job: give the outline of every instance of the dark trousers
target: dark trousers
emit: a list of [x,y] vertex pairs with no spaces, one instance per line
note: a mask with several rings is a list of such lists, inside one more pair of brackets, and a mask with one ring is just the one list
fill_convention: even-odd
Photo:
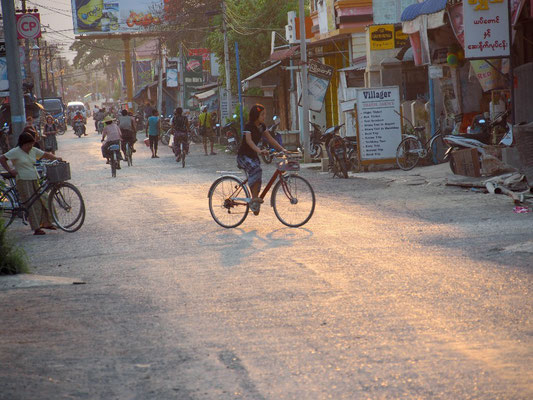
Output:
[[181,156],[182,146],[183,144],[183,149],[187,154],[189,151],[189,147],[188,136],[186,132],[176,132],[174,135],[174,142],[173,149],[176,156],[176,157],[180,157]]
[[149,138],[150,148],[152,152],[154,155],[157,154],[158,144],[158,136],[154,136],[150,135]]
[[133,132],[129,130],[123,129],[122,132],[121,148],[125,156],[126,156],[126,143],[129,143],[131,148],[133,149],[133,146],[136,141],[136,136]]

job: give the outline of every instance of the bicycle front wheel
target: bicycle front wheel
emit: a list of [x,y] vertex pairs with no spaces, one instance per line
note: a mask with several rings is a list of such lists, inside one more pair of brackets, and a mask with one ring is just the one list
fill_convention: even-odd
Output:
[[216,180],[212,185],[209,191],[209,206],[210,212],[214,220],[221,226],[225,228],[233,228],[239,226],[244,221],[248,214],[249,210],[249,204],[250,194],[248,188],[237,178],[229,176],[225,176]]
[[272,204],[276,217],[285,225],[291,227],[298,227],[303,225],[308,222],[314,213],[315,205],[315,193],[310,183],[299,175],[289,175],[287,176],[282,176],[273,189],[272,198]]
[[49,195],[48,206],[55,224],[61,229],[67,232],[75,232],[83,225],[85,217],[85,208],[82,196],[78,189],[73,185],[67,182],[62,182],[53,187]]
[[405,171],[413,169],[418,163],[420,159],[420,155],[422,151],[422,146],[419,140],[413,137],[408,137],[403,139],[399,145],[396,152],[396,162],[399,168]]
[[5,192],[0,189],[0,220],[3,222],[3,226],[6,228],[12,223],[16,216],[16,209],[15,200],[9,192]]
[[437,134],[431,139],[430,143],[430,147],[432,154],[432,161],[440,164],[446,161],[446,155],[449,149],[449,145],[443,140],[443,134]]

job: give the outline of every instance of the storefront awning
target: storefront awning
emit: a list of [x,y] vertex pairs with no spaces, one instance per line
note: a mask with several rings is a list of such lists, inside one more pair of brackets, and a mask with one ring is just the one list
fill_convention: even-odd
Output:
[[275,68],[281,64],[281,61],[278,61],[273,64],[259,71],[247,78],[242,81],[243,88],[245,91],[248,87],[249,83],[255,79],[260,77],[267,72]]
[[359,71],[363,70],[363,72],[366,68],[367,64],[366,56],[364,56],[353,60],[353,64],[351,66],[344,68],[338,70],[338,72]]
[[445,9],[448,0],[426,0],[425,2],[413,4],[405,8],[401,15],[401,21],[404,22],[413,20],[421,15],[428,15],[436,13],[441,11]]
[[434,29],[441,27],[445,24],[444,17],[447,1],[448,0],[427,0],[421,3],[413,4],[404,9],[401,16],[403,34],[413,34],[421,30]]
[[197,98],[200,101],[202,101],[211,97],[217,94],[217,88],[213,89],[193,95],[193,97]]
[[291,57],[297,52],[299,51],[300,47],[299,45],[285,49],[279,50],[274,51],[270,56],[270,60],[273,61],[279,61],[284,60]]

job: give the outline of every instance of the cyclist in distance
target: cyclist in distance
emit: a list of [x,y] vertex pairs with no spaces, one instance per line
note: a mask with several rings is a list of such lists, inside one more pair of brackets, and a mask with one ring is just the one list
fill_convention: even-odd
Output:
[[187,155],[189,150],[188,145],[188,139],[189,123],[187,117],[183,115],[183,110],[179,107],[175,109],[174,115],[172,119],[172,126],[174,134],[174,152],[176,156],[176,162],[179,162],[181,159],[181,145],[183,142],[183,150]]
[[264,106],[260,104],[256,104],[250,108],[249,119],[243,130],[244,137],[238,151],[237,158],[237,165],[248,174],[248,184],[251,190],[252,200],[249,206],[255,215],[259,215],[260,207],[264,200],[259,197],[262,179],[262,171],[259,154],[269,154],[267,149],[261,150],[258,145],[262,138],[269,142],[271,146],[282,152],[287,152],[270,134],[266,129],[265,122],[266,111]]
[[123,152],[125,160],[127,159],[126,154],[126,143],[129,143],[133,153],[137,151],[134,148],[134,144],[136,141],[136,132],[135,121],[133,117],[129,115],[127,110],[124,108],[118,118],[119,126],[121,133],[121,148]]

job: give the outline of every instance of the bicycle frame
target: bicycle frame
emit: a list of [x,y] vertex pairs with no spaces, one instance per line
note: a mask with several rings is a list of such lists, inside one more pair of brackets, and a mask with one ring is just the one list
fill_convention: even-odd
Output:
[[14,179],[10,179],[11,186],[8,186],[6,191],[4,193],[12,195],[14,200],[16,204],[16,209],[12,211],[26,211],[31,208],[32,205],[45,193],[55,184],[51,184],[46,181],[40,184],[39,188],[31,195],[29,199],[24,202],[21,202],[15,185],[11,181]]

